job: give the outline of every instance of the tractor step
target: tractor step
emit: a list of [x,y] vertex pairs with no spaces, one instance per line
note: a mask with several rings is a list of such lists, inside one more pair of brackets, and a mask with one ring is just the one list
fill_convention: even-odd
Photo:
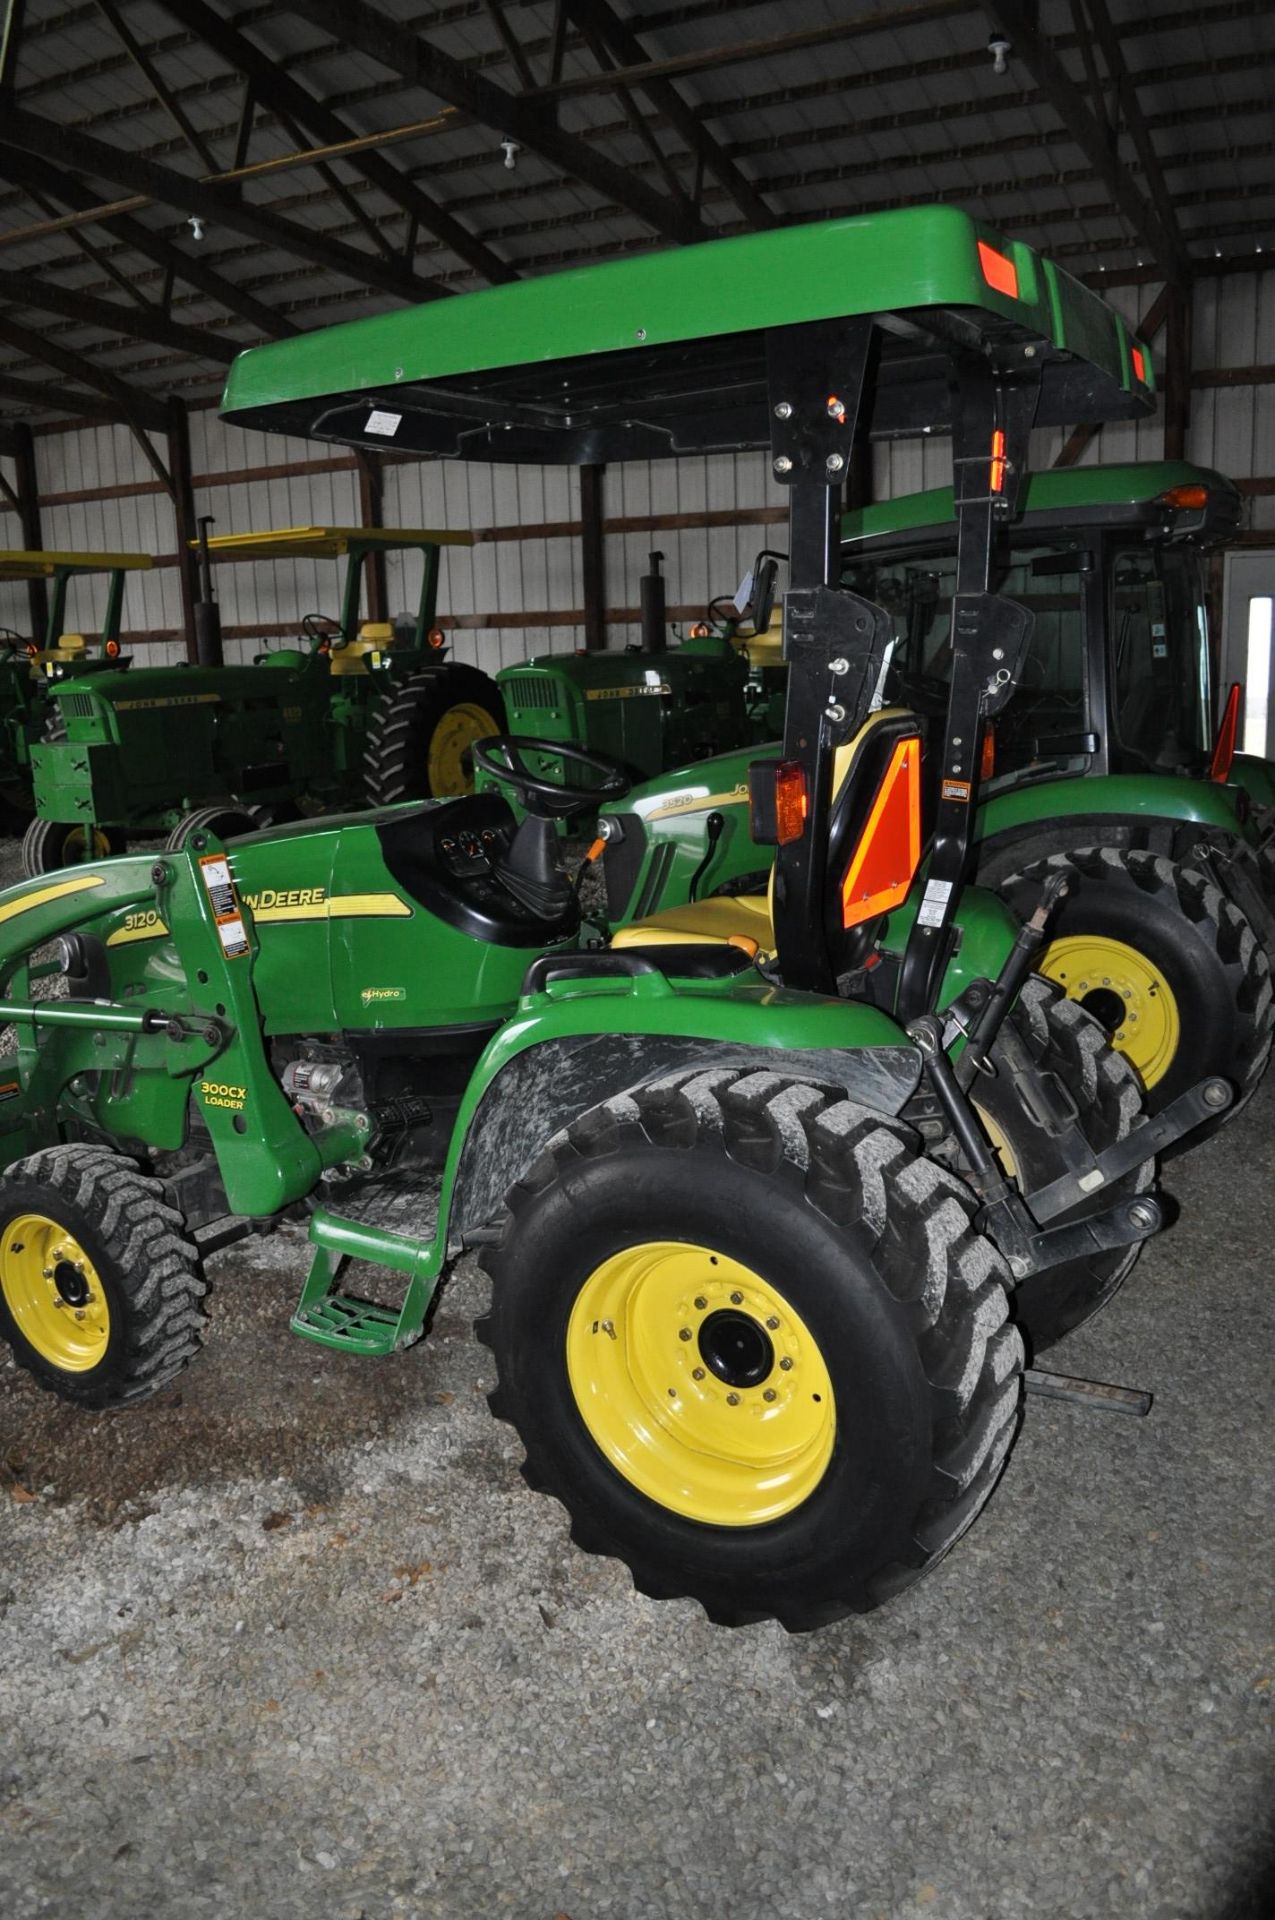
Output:
[[[291,1324],[292,1331],[320,1345],[364,1355],[387,1354],[412,1343],[419,1335],[440,1273],[444,1248],[437,1242],[438,1172],[412,1169],[343,1194],[343,1211],[318,1208],[310,1220],[309,1237],[316,1251]],[[400,1305],[391,1306],[361,1298],[339,1285],[352,1261],[404,1276],[406,1285]]]

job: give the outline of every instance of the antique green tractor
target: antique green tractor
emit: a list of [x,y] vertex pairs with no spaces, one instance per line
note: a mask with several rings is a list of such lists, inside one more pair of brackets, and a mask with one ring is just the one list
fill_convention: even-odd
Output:
[[[223,405],[229,422],[358,445],[390,423],[398,452],[561,463],[764,446],[789,492],[788,706],[781,757],[753,769],[754,830],[777,844],[771,899],[705,901],[695,924],[630,926],[613,945],[583,918],[553,824],[623,792],[624,774],[587,750],[567,749],[568,785],[529,765],[535,742],[479,738],[471,751],[521,802],[486,793],[271,829],[224,846],[201,830],[176,851],[90,863],[0,895],[0,989],[17,1041],[0,1074],[0,1319],[18,1361],[67,1400],[94,1409],[146,1399],[194,1356],[205,1327],[202,1247],[306,1205],[314,1261],[292,1323],[299,1334],[340,1351],[383,1354],[417,1339],[448,1263],[478,1247],[492,1279],[493,1408],[523,1439],[528,1480],[564,1503],[581,1546],[622,1560],[646,1593],[691,1596],[724,1623],[774,1617],[796,1630],[881,1603],[938,1562],[992,1492],[1018,1423],[1025,1338],[1039,1348],[1108,1299],[1160,1219],[1151,1155],[1231,1099],[1224,1082],[1205,1081],[1147,1120],[1134,1077],[1087,1014],[1027,971],[1065,882],[1053,879],[1024,930],[994,896],[963,885],[983,728],[1014,688],[1031,616],[987,587],[994,526],[1013,507],[1033,425],[1142,414],[1151,400],[1141,349],[1104,302],[1042,258],[947,206],[795,228],[531,280],[250,350],[232,367]],[[880,434],[952,429],[961,454],[955,622],[963,641],[945,735],[945,795],[921,873],[919,728],[913,715],[868,716],[891,636],[886,612],[838,585],[837,484],[859,423]],[[352,1280],[359,1261],[397,1278],[398,1304]]]
[[[543,654],[497,673],[511,733],[598,750],[622,764],[635,779],[644,780],[671,768],[730,749],[762,743],[782,728],[783,699],[758,711],[754,671],[740,634],[757,630],[743,619],[745,608],[732,605],[730,620],[695,622],[679,640],[670,643],[661,553],[653,552],[640,584],[641,644],[630,649]],[[533,764],[551,778],[560,763],[545,747],[533,755]],[[772,565],[749,576],[749,592],[757,579],[773,593],[774,570]],[[769,602],[761,627],[769,624]]]
[[[166,834],[172,847],[200,828],[225,836],[306,813],[464,792],[472,784],[466,754],[474,739],[499,732],[505,720],[499,693],[487,675],[445,658],[444,636],[434,623],[441,549],[471,542],[465,532],[319,527],[206,538],[208,560],[346,559],[340,618],[308,614],[302,624],[303,647],[276,647],[244,666],[174,666],[96,674],[91,685],[50,689],[52,710],[43,741],[32,750],[36,814],[23,845],[25,869],[34,876],[95,854],[123,851],[131,835]],[[391,624],[359,621],[365,563],[374,554],[408,549],[423,555],[422,583],[413,627],[401,635]]]
[[[1021,682],[983,743],[987,793],[975,819],[976,877],[1025,913],[1049,874],[1066,869],[1073,881],[1039,968],[1097,1016],[1143,1078],[1153,1110],[1203,1073],[1220,1073],[1236,1084],[1242,1105],[1267,1066],[1275,1017],[1267,963],[1275,949],[1267,875],[1249,786],[1267,776],[1266,763],[1234,761],[1235,701],[1216,730],[1200,553],[1236,526],[1239,495],[1223,477],[1184,462],[1031,474],[1021,515],[1000,533],[993,573],[1001,589],[1035,615]],[[604,867],[613,918],[640,917],[721,888],[750,887],[770,856],[749,838],[745,754],[736,752],[648,783],[606,810]],[[841,521],[842,582],[888,609],[894,642],[882,697],[921,713],[936,730],[946,712],[954,659],[950,606],[957,561],[953,493],[947,488],[865,509]]]
[[[151,568],[151,556],[143,554],[0,550],[0,583],[40,580],[49,584],[44,635],[27,639],[10,630],[0,629],[0,801],[8,818],[23,827],[33,811],[31,750],[43,736],[51,712],[50,690],[59,683],[114,664],[120,659],[119,635],[126,575]],[[100,574],[108,575],[107,602],[93,648],[84,634],[64,631],[68,588],[71,580]]]

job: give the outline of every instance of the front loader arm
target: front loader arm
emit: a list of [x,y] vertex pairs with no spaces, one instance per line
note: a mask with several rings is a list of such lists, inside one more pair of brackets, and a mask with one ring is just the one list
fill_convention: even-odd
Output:
[[[17,1107],[3,1110],[9,1157],[64,1138],[68,1094],[114,1135],[160,1149],[181,1145],[193,1092],[214,1145],[230,1210],[247,1215],[270,1215],[310,1191],[323,1167],[323,1156],[296,1119],[269,1066],[253,979],[256,942],[249,915],[239,902],[223,850],[209,838],[183,852],[120,858],[31,883],[0,897],[0,1015],[17,1034]],[[157,916],[180,963],[177,982],[151,994],[136,980],[93,999],[32,999],[34,982],[62,968],[33,960],[36,950],[62,935],[78,934],[109,967],[112,935],[125,931],[133,915]]]

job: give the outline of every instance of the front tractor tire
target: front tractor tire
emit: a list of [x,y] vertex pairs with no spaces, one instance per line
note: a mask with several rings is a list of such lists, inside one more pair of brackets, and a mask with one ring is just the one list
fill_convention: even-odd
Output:
[[495,683],[485,673],[462,664],[414,674],[382,695],[369,721],[364,766],[365,791],[369,806],[377,807],[410,801],[460,795],[474,790],[468,751],[477,740],[506,732],[505,703]]
[[11,1165],[0,1178],[0,1333],[9,1341],[16,1363],[30,1371],[39,1385],[84,1408],[116,1408],[148,1398],[167,1384],[197,1353],[206,1320],[201,1303],[207,1291],[198,1251],[186,1233],[181,1215],[165,1203],[161,1183],[140,1173],[132,1162],[101,1147],[77,1144],[42,1150]]
[[1039,860],[998,883],[998,890],[1023,918],[1033,912],[1045,880],[1059,868],[1072,870],[1073,884],[1054,921],[1038,970],[1097,1018],[1116,1049],[1136,1068],[1145,1090],[1147,1110],[1154,1115],[1202,1078],[1217,1075],[1233,1083],[1237,1098],[1222,1120],[1233,1117],[1255,1091],[1270,1056],[1275,1017],[1269,961],[1247,918],[1203,873],[1149,852],[1089,847]]
[[953,1174],[913,1153],[902,1131],[835,1093],[768,1073],[722,1070],[675,1075],[594,1108],[553,1141],[510,1192],[501,1238],[484,1256],[494,1295],[479,1336],[493,1349],[499,1381],[490,1404],[520,1434],[528,1483],[565,1505],[578,1546],[625,1562],[638,1589],[654,1597],[694,1597],[714,1621],[733,1626],[773,1617],[794,1632],[874,1607],[925,1574],[961,1536],[991,1494],[1017,1427],[1023,1344],[1007,1317],[1008,1273],[989,1242],[972,1232],[973,1199]]
[[31,878],[98,859],[122,854],[128,850],[126,836],[119,828],[47,820],[37,817],[31,821],[23,837],[21,855],[24,873]]

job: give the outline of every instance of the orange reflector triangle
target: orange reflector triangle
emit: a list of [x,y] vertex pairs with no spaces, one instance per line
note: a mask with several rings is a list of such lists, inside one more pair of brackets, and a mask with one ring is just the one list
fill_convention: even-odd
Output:
[[1209,780],[1224,785],[1229,779],[1237,744],[1242,693],[1241,683],[1232,683],[1215,742],[1209,772]]
[[978,240],[977,249],[981,270],[986,283],[997,291],[1011,298],[1017,299],[1019,290],[1017,271],[1014,262],[984,241]]
[[898,741],[874,799],[867,823],[845,874],[841,890],[843,927],[850,928],[899,906],[906,898],[921,855],[921,831],[920,742],[918,736]]

